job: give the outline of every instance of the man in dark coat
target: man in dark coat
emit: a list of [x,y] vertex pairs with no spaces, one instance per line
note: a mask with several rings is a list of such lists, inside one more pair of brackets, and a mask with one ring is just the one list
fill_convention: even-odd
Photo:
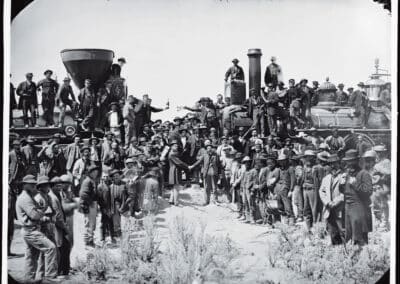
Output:
[[143,96],[143,100],[138,100],[134,108],[135,118],[135,119],[134,123],[137,136],[139,136],[143,131],[143,125],[146,123],[150,122],[151,118],[151,113],[154,112],[160,112],[168,109],[168,107],[164,108],[158,108],[151,106],[151,100],[150,100],[148,95],[146,94],[144,95]]
[[171,149],[168,156],[169,164],[169,177],[168,182],[173,188],[170,196],[169,203],[178,206],[179,198],[179,190],[181,186],[182,181],[181,180],[182,170],[190,170],[191,168],[184,162],[179,158],[180,154],[179,153],[179,144],[177,140],[173,140],[170,144]]
[[75,96],[72,88],[70,84],[71,79],[67,77],[63,79],[63,84],[59,89],[57,93],[56,100],[56,104],[59,105],[60,110],[59,123],[60,128],[64,125],[64,121],[66,109],[67,106],[69,106],[72,112],[74,119],[77,115],[77,104]]
[[272,83],[275,88],[278,85],[279,81],[282,81],[282,71],[281,66],[276,63],[276,58],[277,57],[273,56],[271,58],[271,64],[268,65],[265,72],[264,79],[265,85],[268,86],[268,84]]
[[95,117],[96,101],[96,97],[93,89],[91,85],[91,80],[86,78],[85,83],[85,87],[80,90],[80,94],[78,95],[78,99],[80,103],[80,106],[81,116],[83,120],[81,124],[82,128],[86,131],[91,130],[93,130],[95,126]]
[[23,110],[23,116],[25,127],[29,126],[28,112],[30,112],[31,120],[31,126],[37,126],[36,121],[37,110],[38,106],[37,93],[37,89],[36,84],[32,81],[33,75],[32,73],[27,73],[26,78],[27,80],[19,84],[16,91],[17,94],[20,98],[18,104],[18,108]]
[[[269,83],[267,92],[266,97],[264,96],[263,92],[261,93],[264,101],[266,105],[267,117],[268,126],[270,135],[275,135],[277,134],[277,130],[276,115],[278,114],[279,110],[278,101],[279,103],[279,97],[274,88],[272,83]],[[262,136],[265,136],[265,133],[261,133]]]
[[30,174],[36,176],[38,175],[39,169],[38,157],[37,156],[38,152],[34,145],[35,141],[33,137],[32,136],[28,136],[26,140],[26,145],[21,148],[21,150],[25,157],[26,161],[26,174]]
[[235,59],[232,60],[233,66],[230,67],[225,74],[225,81],[226,83],[228,79],[230,76],[231,81],[239,80],[244,81],[245,77],[244,76],[244,72],[242,68],[238,65],[239,61],[239,60],[235,58]]
[[110,106],[112,102],[119,103],[118,100],[114,99],[111,94],[111,89],[112,83],[109,79],[105,84],[105,88],[100,88],[97,94],[97,103],[99,106],[97,110],[97,119],[96,126],[100,128],[100,129],[104,129],[107,123],[107,118],[104,114],[108,113],[109,109],[110,111]]
[[97,199],[95,194],[97,186],[97,180],[99,176],[99,168],[95,165],[93,165],[88,168],[88,175],[83,181],[79,192],[80,202],[80,210],[84,215],[84,220],[85,230],[84,237],[85,245],[94,247],[94,232],[96,227],[97,205]]
[[216,153],[214,148],[215,146],[211,144],[211,141],[207,140],[204,144],[206,151],[199,158],[196,163],[193,164],[193,168],[199,165],[202,165],[204,185],[204,206],[212,202],[218,202],[217,197],[217,185],[218,181],[221,177],[221,169],[222,169],[220,160]]
[[58,91],[59,85],[55,80],[51,78],[53,71],[49,70],[44,71],[45,78],[37,83],[37,88],[42,90],[42,99],[43,117],[46,123],[46,126],[54,126],[54,113],[55,101],[56,95]]

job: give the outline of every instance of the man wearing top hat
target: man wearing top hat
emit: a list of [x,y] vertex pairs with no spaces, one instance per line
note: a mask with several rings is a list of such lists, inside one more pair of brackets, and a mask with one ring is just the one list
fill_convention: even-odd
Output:
[[44,73],[45,77],[43,80],[39,81],[37,85],[37,89],[43,91],[41,92],[42,98],[43,118],[46,122],[46,126],[54,126],[54,115],[55,99],[59,88],[59,84],[55,80],[51,78],[53,71],[51,70],[46,70]]
[[57,276],[57,249],[54,243],[44,234],[40,231],[40,225],[44,222],[50,221],[50,217],[46,216],[45,212],[39,208],[38,203],[33,199],[37,192],[36,186],[37,182],[33,175],[27,175],[22,180],[23,189],[21,194],[17,197],[16,208],[17,215],[22,227],[21,232],[22,238],[26,246],[25,257],[25,281],[36,281],[38,258],[41,252],[44,254],[44,260],[45,268],[44,275],[45,279],[55,279]]
[[99,167],[95,165],[91,165],[87,170],[88,175],[86,176],[81,185],[79,193],[80,201],[79,200],[80,208],[80,212],[84,214],[84,228],[85,226],[84,239],[85,245],[94,247],[94,233],[96,226],[97,206],[97,202],[95,194],[97,186],[100,171]]
[[267,87],[271,82],[273,85],[273,87],[276,87],[280,81],[283,81],[282,75],[282,71],[281,66],[276,63],[276,57],[274,56],[272,56],[270,60],[271,60],[271,63],[267,66],[264,77],[264,82]]
[[343,106],[347,105],[348,101],[348,95],[344,90],[344,85],[345,84],[342,83],[338,84],[338,90],[336,92],[336,101],[337,105],[342,106]]
[[331,242],[334,245],[342,244],[344,239],[343,236],[343,230],[344,226],[343,222],[344,214],[344,195],[341,186],[343,183],[343,175],[340,164],[340,160],[337,154],[333,154],[328,158],[328,162],[331,166],[331,170],[323,179],[321,185],[319,189],[319,194],[322,201],[324,207],[323,212],[323,217],[326,221],[329,234],[330,234]]
[[89,79],[85,79],[84,84],[84,88],[81,89],[78,98],[80,105],[79,104],[80,110],[80,114],[83,119],[81,125],[84,131],[94,130],[95,124],[95,112],[97,105],[97,101],[92,85],[92,81]]
[[32,81],[33,75],[32,73],[26,73],[26,81],[19,84],[16,90],[16,94],[19,96],[18,109],[22,109],[23,114],[23,118],[25,127],[29,127],[29,123],[28,112],[30,112],[31,126],[37,126],[36,118],[38,114],[38,105],[37,92],[37,88],[36,84]]
[[235,80],[239,80],[243,81],[245,80],[243,68],[238,65],[239,61],[238,59],[234,58],[232,61],[233,65],[226,71],[225,76],[225,82],[229,81],[228,80],[229,77],[233,83]]
[[56,100],[56,105],[58,105],[60,109],[59,123],[59,127],[63,127],[66,110],[66,107],[69,106],[72,112],[73,117],[77,119],[77,102],[72,88],[70,84],[71,79],[69,77],[65,77],[62,84],[57,93]]

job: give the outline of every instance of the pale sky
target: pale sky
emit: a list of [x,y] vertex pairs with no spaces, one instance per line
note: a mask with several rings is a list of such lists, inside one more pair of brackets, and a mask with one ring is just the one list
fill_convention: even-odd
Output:
[[25,72],[34,72],[34,81],[42,80],[44,70],[49,68],[55,71],[60,82],[67,74],[60,57],[60,50],[68,48],[101,48],[114,50],[116,58],[123,56],[128,60],[122,71],[122,76],[126,78],[130,94],[140,97],[146,92],[153,98],[153,105],[163,107],[169,98],[171,110],[154,116],[166,119],[176,114],[176,105],[192,105],[201,96],[214,97],[223,92],[225,70],[231,65],[231,59],[237,56],[248,80],[248,66],[247,49],[252,48],[262,48],[262,74],[273,54],[283,69],[285,84],[291,78],[298,80],[303,78],[323,82],[328,75],[331,82],[354,86],[360,81],[365,81],[374,69],[374,58],[380,58],[381,67],[390,70],[391,18],[386,10],[371,0],[245,0],[239,1],[225,0],[36,0],[15,18],[11,26],[11,72],[14,85],[23,81]]

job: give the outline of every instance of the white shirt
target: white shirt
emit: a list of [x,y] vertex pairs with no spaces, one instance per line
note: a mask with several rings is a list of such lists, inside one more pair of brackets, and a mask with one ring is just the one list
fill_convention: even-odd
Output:
[[118,127],[118,113],[116,112],[112,112],[110,115],[110,127]]

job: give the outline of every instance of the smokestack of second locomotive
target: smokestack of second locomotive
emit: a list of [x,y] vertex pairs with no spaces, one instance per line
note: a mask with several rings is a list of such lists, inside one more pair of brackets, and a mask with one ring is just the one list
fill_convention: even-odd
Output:
[[261,90],[261,58],[262,54],[261,49],[249,49],[247,54],[249,58],[249,90],[250,90],[254,88],[257,92],[258,95],[260,88]]

